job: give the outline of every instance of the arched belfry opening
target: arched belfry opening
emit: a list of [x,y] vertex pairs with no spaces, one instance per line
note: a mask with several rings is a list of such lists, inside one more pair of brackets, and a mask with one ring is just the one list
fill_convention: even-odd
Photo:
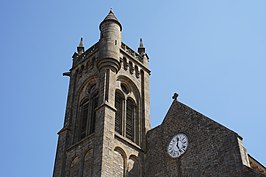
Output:
[[98,105],[99,94],[98,85],[96,82],[91,81],[84,86],[79,93],[79,98],[77,101],[77,110],[76,114],[75,131],[74,143],[79,141],[94,133],[95,131],[96,113],[96,109]]
[[137,144],[141,143],[139,141],[140,121],[139,119],[141,118],[140,113],[141,115],[140,108],[140,95],[137,87],[130,79],[125,76],[120,76],[117,81],[119,82],[118,87],[115,92],[115,106],[116,110],[115,119],[115,132],[119,134],[129,140]]

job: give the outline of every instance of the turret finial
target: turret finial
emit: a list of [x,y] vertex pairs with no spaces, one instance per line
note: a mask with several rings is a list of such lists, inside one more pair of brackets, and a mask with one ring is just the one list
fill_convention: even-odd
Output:
[[78,47],[77,46],[77,50],[78,54],[82,54],[84,52],[84,48],[83,39],[82,36]]
[[141,56],[142,55],[145,53],[145,48],[143,44],[142,38],[140,38],[140,42],[138,50],[138,52]]

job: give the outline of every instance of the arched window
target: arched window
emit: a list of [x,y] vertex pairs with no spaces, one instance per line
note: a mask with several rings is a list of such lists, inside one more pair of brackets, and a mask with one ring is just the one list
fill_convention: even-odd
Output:
[[96,111],[96,109],[98,105],[98,94],[96,93],[91,96],[85,101],[80,105],[80,116],[79,114],[80,119],[80,123],[79,128],[80,130],[78,139],[80,140],[93,133],[94,133],[95,129]]
[[130,99],[127,99],[126,106],[126,137],[132,140],[133,141],[134,141],[134,137],[135,123],[134,124],[135,120],[135,110],[136,110],[134,102]]
[[123,111],[123,100],[124,100],[121,94],[117,92],[116,91],[115,98],[115,107],[117,111],[116,110],[115,121],[115,131],[122,135],[122,119],[123,115],[122,117]]
[[79,157],[75,157],[72,161],[70,165],[70,169],[69,174],[70,177],[74,177],[78,176],[79,172],[79,168],[80,158]]
[[92,177],[92,173],[93,159],[93,149],[89,149],[91,150],[88,150],[84,157],[83,168],[83,173],[82,177]]
[[125,177],[126,173],[125,175],[126,169],[126,160],[127,158],[125,153],[123,149],[119,147],[116,147],[114,150],[114,154],[113,158],[114,160],[113,171],[113,175],[111,176],[118,177]]
[[119,134],[137,143],[138,139],[136,135],[137,130],[136,130],[138,126],[137,125],[138,122],[137,117],[137,105],[134,100],[130,97],[129,96],[129,91],[125,91],[127,87],[121,87],[122,91],[116,91],[115,96],[115,106],[116,110],[115,119],[115,131]]

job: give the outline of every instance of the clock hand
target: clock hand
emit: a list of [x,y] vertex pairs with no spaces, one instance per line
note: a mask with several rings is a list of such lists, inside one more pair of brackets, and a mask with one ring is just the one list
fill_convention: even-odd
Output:
[[176,142],[176,146],[179,151],[180,149],[178,145],[179,139],[178,136],[176,140],[178,140]]
[[176,146],[179,152],[182,153],[184,151],[180,148],[182,148],[182,141],[178,138],[177,137],[177,142]]

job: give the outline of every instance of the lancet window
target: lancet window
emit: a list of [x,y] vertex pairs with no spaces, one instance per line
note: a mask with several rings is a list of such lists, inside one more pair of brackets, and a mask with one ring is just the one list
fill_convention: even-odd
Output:
[[115,131],[121,135],[131,140],[132,141],[136,142],[137,124],[138,121],[137,106],[136,102],[129,96],[128,95],[129,91],[123,84],[121,87],[122,91],[116,91],[115,98],[115,106],[116,110],[115,123]]
[[134,126],[135,120],[135,111],[136,111],[134,102],[130,99],[128,99],[126,103],[126,137],[134,141],[134,132],[135,128],[134,130],[135,124]]
[[95,85],[90,88],[90,90],[85,99],[83,99],[83,100],[79,106],[79,114],[78,112],[79,121],[78,130],[80,130],[78,133],[78,139],[80,140],[93,133],[94,133],[95,129],[96,113],[96,109],[98,105],[98,93],[95,89]]
[[115,131],[122,135],[122,122],[123,106],[124,100],[122,94],[118,93],[116,93],[115,98],[115,106],[117,110],[116,112],[115,121]]

